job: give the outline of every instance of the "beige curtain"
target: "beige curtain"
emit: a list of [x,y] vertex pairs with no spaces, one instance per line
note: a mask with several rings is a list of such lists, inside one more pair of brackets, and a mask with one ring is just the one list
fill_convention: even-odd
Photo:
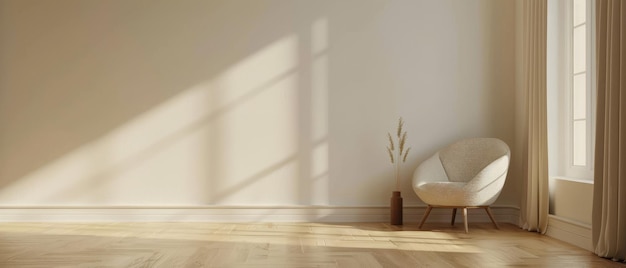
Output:
[[548,198],[548,165],[547,142],[547,118],[546,63],[547,25],[547,0],[524,0],[522,4],[522,20],[523,38],[522,47],[523,67],[522,89],[526,93],[525,104],[526,121],[524,127],[525,133],[522,172],[524,183],[521,210],[522,227],[527,230],[545,233],[547,228],[549,203]]
[[626,1],[620,0],[596,0],[596,39],[597,73],[597,106],[594,181],[593,216],[592,223],[593,243],[596,255],[623,261],[626,257]]

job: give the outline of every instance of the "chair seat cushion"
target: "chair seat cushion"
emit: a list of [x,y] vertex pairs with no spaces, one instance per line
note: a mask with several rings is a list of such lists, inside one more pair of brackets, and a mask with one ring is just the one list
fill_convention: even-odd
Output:
[[476,203],[476,195],[470,192],[468,192],[463,188],[468,184],[464,182],[428,182],[418,185],[417,188],[418,196],[427,204],[439,206],[468,206],[481,205]]

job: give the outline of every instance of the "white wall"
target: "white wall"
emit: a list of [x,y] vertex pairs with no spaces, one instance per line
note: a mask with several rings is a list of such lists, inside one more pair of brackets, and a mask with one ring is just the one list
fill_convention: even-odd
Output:
[[551,214],[582,225],[585,226],[591,226],[592,222],[593,186],[593,182],[581,180],[577,181],[569,179],[553,178],[550,180],[551,196]]
[[[462,137],[488,136],[501,138],[512,146],[514,159],[519,156],[514,142],[515,97],[515,2],[494,0],[466,1],[146,1],[132,0],[82,1],[78,0],[38,1],[4,0],[0,2],[0,201],[5,206],[121,206],[285,205],[386,206],[393,187],[392,170],[385,151],[387,131],[393,131],[398,116],[404,116],[412,153],[402,171],[402,189],[406,205],[421,205],[410,187],[410,174],[417,164],[442,146]],[[519,206],[520,179],[512,171],[497,205]]]

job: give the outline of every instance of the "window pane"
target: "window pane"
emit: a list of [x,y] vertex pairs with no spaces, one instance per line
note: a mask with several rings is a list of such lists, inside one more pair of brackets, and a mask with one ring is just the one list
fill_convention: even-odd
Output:
[[586,117],[586,73],[580,73],[582,74],[575,75],[573,79],[573,104],[572,102],[573,119],[585,119]]
[[576,73],[580,72],[585,71],[586,59],[586,33],[585,24],[575,28],[573,32],[573,72]]
[[584,0],[574,0],[573,3],[573,26],[575,26],[581,23],[584,23],[586,18],[586,1]]
[[579,120],[573,122],[573,143],[572,147],[573,151],[573,165],[582,166],[586,166],[586,120]]

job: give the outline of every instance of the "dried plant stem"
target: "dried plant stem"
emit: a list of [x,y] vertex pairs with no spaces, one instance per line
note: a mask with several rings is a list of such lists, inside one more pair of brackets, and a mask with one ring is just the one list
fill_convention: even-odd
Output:
[[399,167],[400,161],[396,161],[395,165],[395,169],[396,185],[396,190],[399,191],[400,187],[399,178],[400,174],[400,170]]
[[394,165],[394,173],[396,181],[396,190],[399,191],[400,189],[400,163],[406,161],[409,152],[411,148],[410,147],[405,150],[405,145],[407,138],[407,133],[403,129],[404,122],[401,116],[398,121],[398,125],[396,131],[396,135],[397,139],[394,143],[394,139],[390,133],[388,133],[388,140],[389,144],[387,147],[387,149],[391,163]]

